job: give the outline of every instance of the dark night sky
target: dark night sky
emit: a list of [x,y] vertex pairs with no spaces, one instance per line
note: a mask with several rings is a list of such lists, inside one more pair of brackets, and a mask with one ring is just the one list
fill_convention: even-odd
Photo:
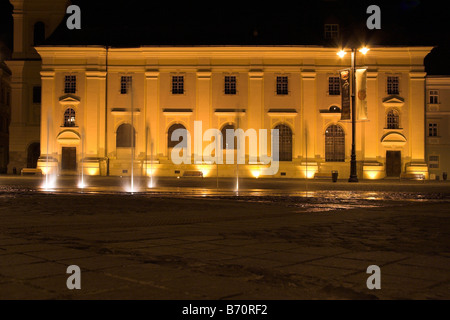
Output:
[[[381,45],[424,45],[437,46],[425,61],[429,74],[450,74],[450,65],[447,59],[450,53],[447,19],[448,12],[442,6],[443,1],[407,0],[377,1],[323,0],[266,2],[262,1],[211,1],[207,2],[189,1],[162,1],[158,2],[130,0],[118,2],[97,0],[72,0],[72,4],[78,4],[82,12],[82,29],[69,31],[63,22],[55,33],[48,39],[47,44],[90,44],[118,46],[159,45],[310,45],[341,46],[355,42],[365,42],[372,46]],[[12,41],[11,30],[12,26],[11,7],[8,0],[0,0],[0,39],[11,47]],[[380,5],[382,29],[370,31],[366,27],[366,21],[369,16],[366,12],[367,7],[372,4]],[[323,41],[323,26],[325,22],[339,22],[341,29],[342,39],[332,43]]]

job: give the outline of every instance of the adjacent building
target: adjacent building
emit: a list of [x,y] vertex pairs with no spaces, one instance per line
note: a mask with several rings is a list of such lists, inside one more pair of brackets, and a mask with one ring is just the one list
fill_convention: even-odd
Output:
[[11,119],[9,129],[9,158],[8,173],[12,173],[14,168],[19,174],[22,168],[36,168],[37,162],[40,155],[40,127],[41,105],[41,81],[40,77],[41,63],[40,57],[33,46],[41,44],[54,30],[59,24],[64,16],[67,5],[67,0],[41,0],[37,1],[11,0],[13,7],[13,17],[14,25],[12,58],[6,62],[12,73],[11,82]]
[[426,80],[427,95],[426,114],[426,152],[428,165],[431,179],[443,179],[450,171],[450,76],[428,76]]

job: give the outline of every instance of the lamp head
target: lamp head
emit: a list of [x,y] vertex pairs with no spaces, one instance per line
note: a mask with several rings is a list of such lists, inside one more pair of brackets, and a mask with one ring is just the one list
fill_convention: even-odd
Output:
[[347,53],[343,50],[339,50],[341,51],[337,52],[337,55],[341,58],[343,58],[346,54]]
[[362,47],[364,48],[359,49],[359,53],[360,52],[365,55],[370,49],[366,47]]

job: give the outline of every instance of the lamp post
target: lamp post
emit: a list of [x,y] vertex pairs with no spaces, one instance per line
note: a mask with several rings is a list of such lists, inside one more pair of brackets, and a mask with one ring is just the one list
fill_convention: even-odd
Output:
[[[351,55],[351,65],[352,73],[351,80],[352,78],[351,91],[351,107],[352,129],[352,146],[351,151],[350,172],[350,176],[347,182],[358,182],[357,172],[356,153],[355,139],[356,135],[356,117],[355,102],[356,80],[356,48],[352,48]],[[360,48],[358,51],[365,55],[369,50],[367,47]],[[343,59],[346,53],[343,49],[336,54]]]

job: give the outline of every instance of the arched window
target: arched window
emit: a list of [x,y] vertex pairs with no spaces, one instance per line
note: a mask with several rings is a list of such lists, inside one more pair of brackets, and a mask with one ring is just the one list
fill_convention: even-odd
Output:
[[289,126],[283,124],[279,124],[273,129],[278,129],[279,131],[279,142],[278,146],[279,150],[279,161],[292,161],[292,131]]
[[234,137],[234,146],[233,149],[230,142],[227,142],[226,135],[227,130],[235,130],[235,125],[232,123],[228,123],[222,127],[221,131],[223,142],[223,149],[226,150],[237,149],[237,137]]
[[387,129],[399,129],[399,114],[397,110],[390,110],[387,114]]
[[325,160],[328,162],[345,162],[345,134],[343,130],[340,126],[336,125],[330,125],[325,132]]
[[64,127],[74,127],[75,125],[75,118],[76,120],[75,111],[71,108],[67,108],[64,114]]
[[[168,130],[168,139],[167,144],[168,148],[173,148],[178,145],[178,147],[184,148],[187,147],[187,132],[185,126],[181,124],[173,124]],[[175,130],[180,129],[185,130],[185,132],[178,140],[174,141],[173,142],[171,138]],[[182,142],[181,144],[179,143]]]
[[45,39],[45,26],[43,22],[36,22],[34,25],[34,33],[33,37],[34,41],[34,45],[39,45],[43,43]]
[[126,148],[135,147],[135,131],[133,127],[129,124],[123,124],[118,127],[116,134],[116,148]]

